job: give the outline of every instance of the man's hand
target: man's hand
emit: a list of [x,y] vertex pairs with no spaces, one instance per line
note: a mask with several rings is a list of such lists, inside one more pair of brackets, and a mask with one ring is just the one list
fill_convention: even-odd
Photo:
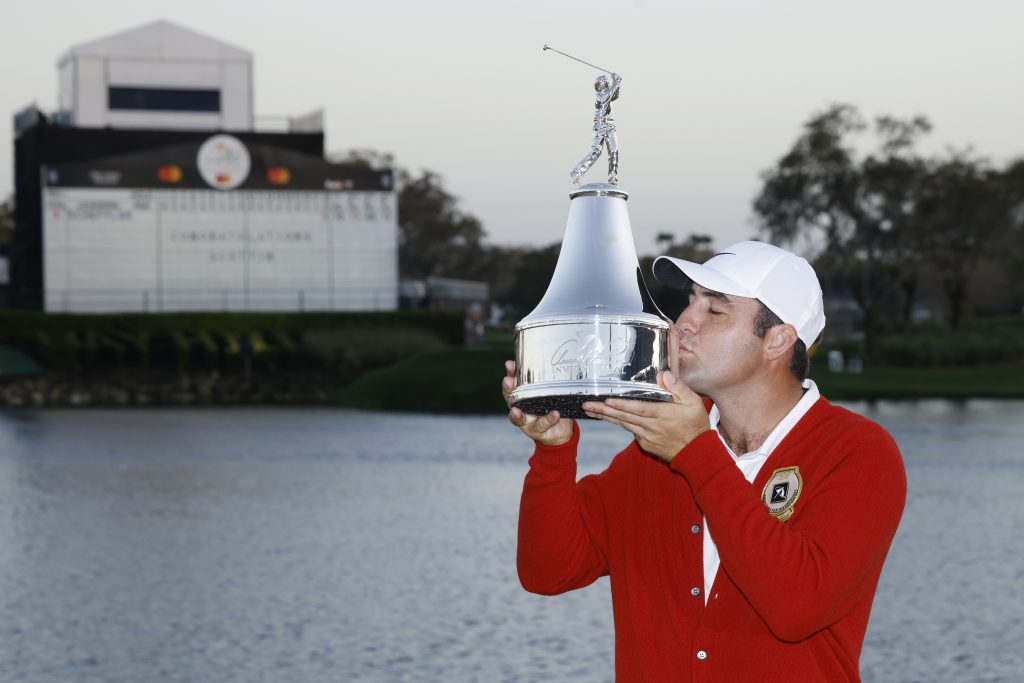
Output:
[[698,436],[710,428],[709,418],[700,397],[669,371],[658,373],[658,383],[673,394],[672,402],[607,399],[603,402],[585,402],[583,408],[589,416],[617,424],[633,434],[639,446],[646,452],[668,462],[672,461],[678,452]]
[[[568,442],[572,436],[572,419],[561,419],[558,411],[552,411],[541,417],[527,414],[518,408],[514,407],[509,411],[509,420],[531,439],[545,446],[557,446]],[[516,387],[515,373],[516,369],[515,362],[510,360],[505,362],[506,376],[502,381],[502,392],[506,400]]]

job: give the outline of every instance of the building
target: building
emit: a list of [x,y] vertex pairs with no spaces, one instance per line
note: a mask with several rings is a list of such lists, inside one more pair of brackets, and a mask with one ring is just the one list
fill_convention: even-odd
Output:
[[165,21],[157,22],[73,47],[58,59],[59,93],[56,120],[65,125],[83,128],[131,128],[248,131],[253,130],[253,58],[249,52]]
[[15,116],[15,160],[16,230],[10,254],[10,304],[56,312],[224,310],[394,310],[398,306],[397,209],[391,172],[325,162],[321,114],[290,119],[287,131],[257,131],[254,121],[252,56],[248,52],[162,20],[72,48],[59,61],[59,109],[49,116],[31,106]]

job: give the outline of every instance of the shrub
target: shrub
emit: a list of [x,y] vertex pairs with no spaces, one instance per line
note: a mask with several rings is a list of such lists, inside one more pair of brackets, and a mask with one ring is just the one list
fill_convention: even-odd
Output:
[[948,330],[932,328],[920,329],[880,337],[877,343],[877,361],[883,364],[906,367],[941,367],[983,365],[1024,359],[1024,330],[1014,325],[1000,324],[994,321],[953,332]]
[[45,368],[59,370],[98,369],[116,367],[150,367],[183,371],[188,369],[231,370],[243,367],[243,355],[250,352],[254,367],[294,368],[328,368],[348,375],[364,366],[375,367],[416,351],[463,342],[463,318],[459,312],[416,311],[331,313],[190,313],[94,315],[50,314],[38,312],[0,311],[0,342],[38,360]]

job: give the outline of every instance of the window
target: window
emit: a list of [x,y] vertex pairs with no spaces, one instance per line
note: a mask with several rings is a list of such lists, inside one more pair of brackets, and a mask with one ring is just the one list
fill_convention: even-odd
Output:
[[120,87],[109,87],[108,92],[108,109],[113,110],[131,110],[193,112],[220,112],[220,90],[152,88]]

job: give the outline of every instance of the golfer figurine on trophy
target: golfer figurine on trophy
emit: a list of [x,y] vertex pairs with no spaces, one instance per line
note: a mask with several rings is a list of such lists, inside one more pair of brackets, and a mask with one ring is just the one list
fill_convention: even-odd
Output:
[[615,125],[611,112],[611,102],[618,98],[622,78],[617,73],[610,73],[611,81],[604,74],[596,78],[594,85],[596,92],[592,146],[588,153],[571,171],[571,178],[574,184],[579,185],[581,178],[598,159],[602,151],[602,147],[607,147],[608,155],[608,183],[616,186],[618,179],[618,143]]

